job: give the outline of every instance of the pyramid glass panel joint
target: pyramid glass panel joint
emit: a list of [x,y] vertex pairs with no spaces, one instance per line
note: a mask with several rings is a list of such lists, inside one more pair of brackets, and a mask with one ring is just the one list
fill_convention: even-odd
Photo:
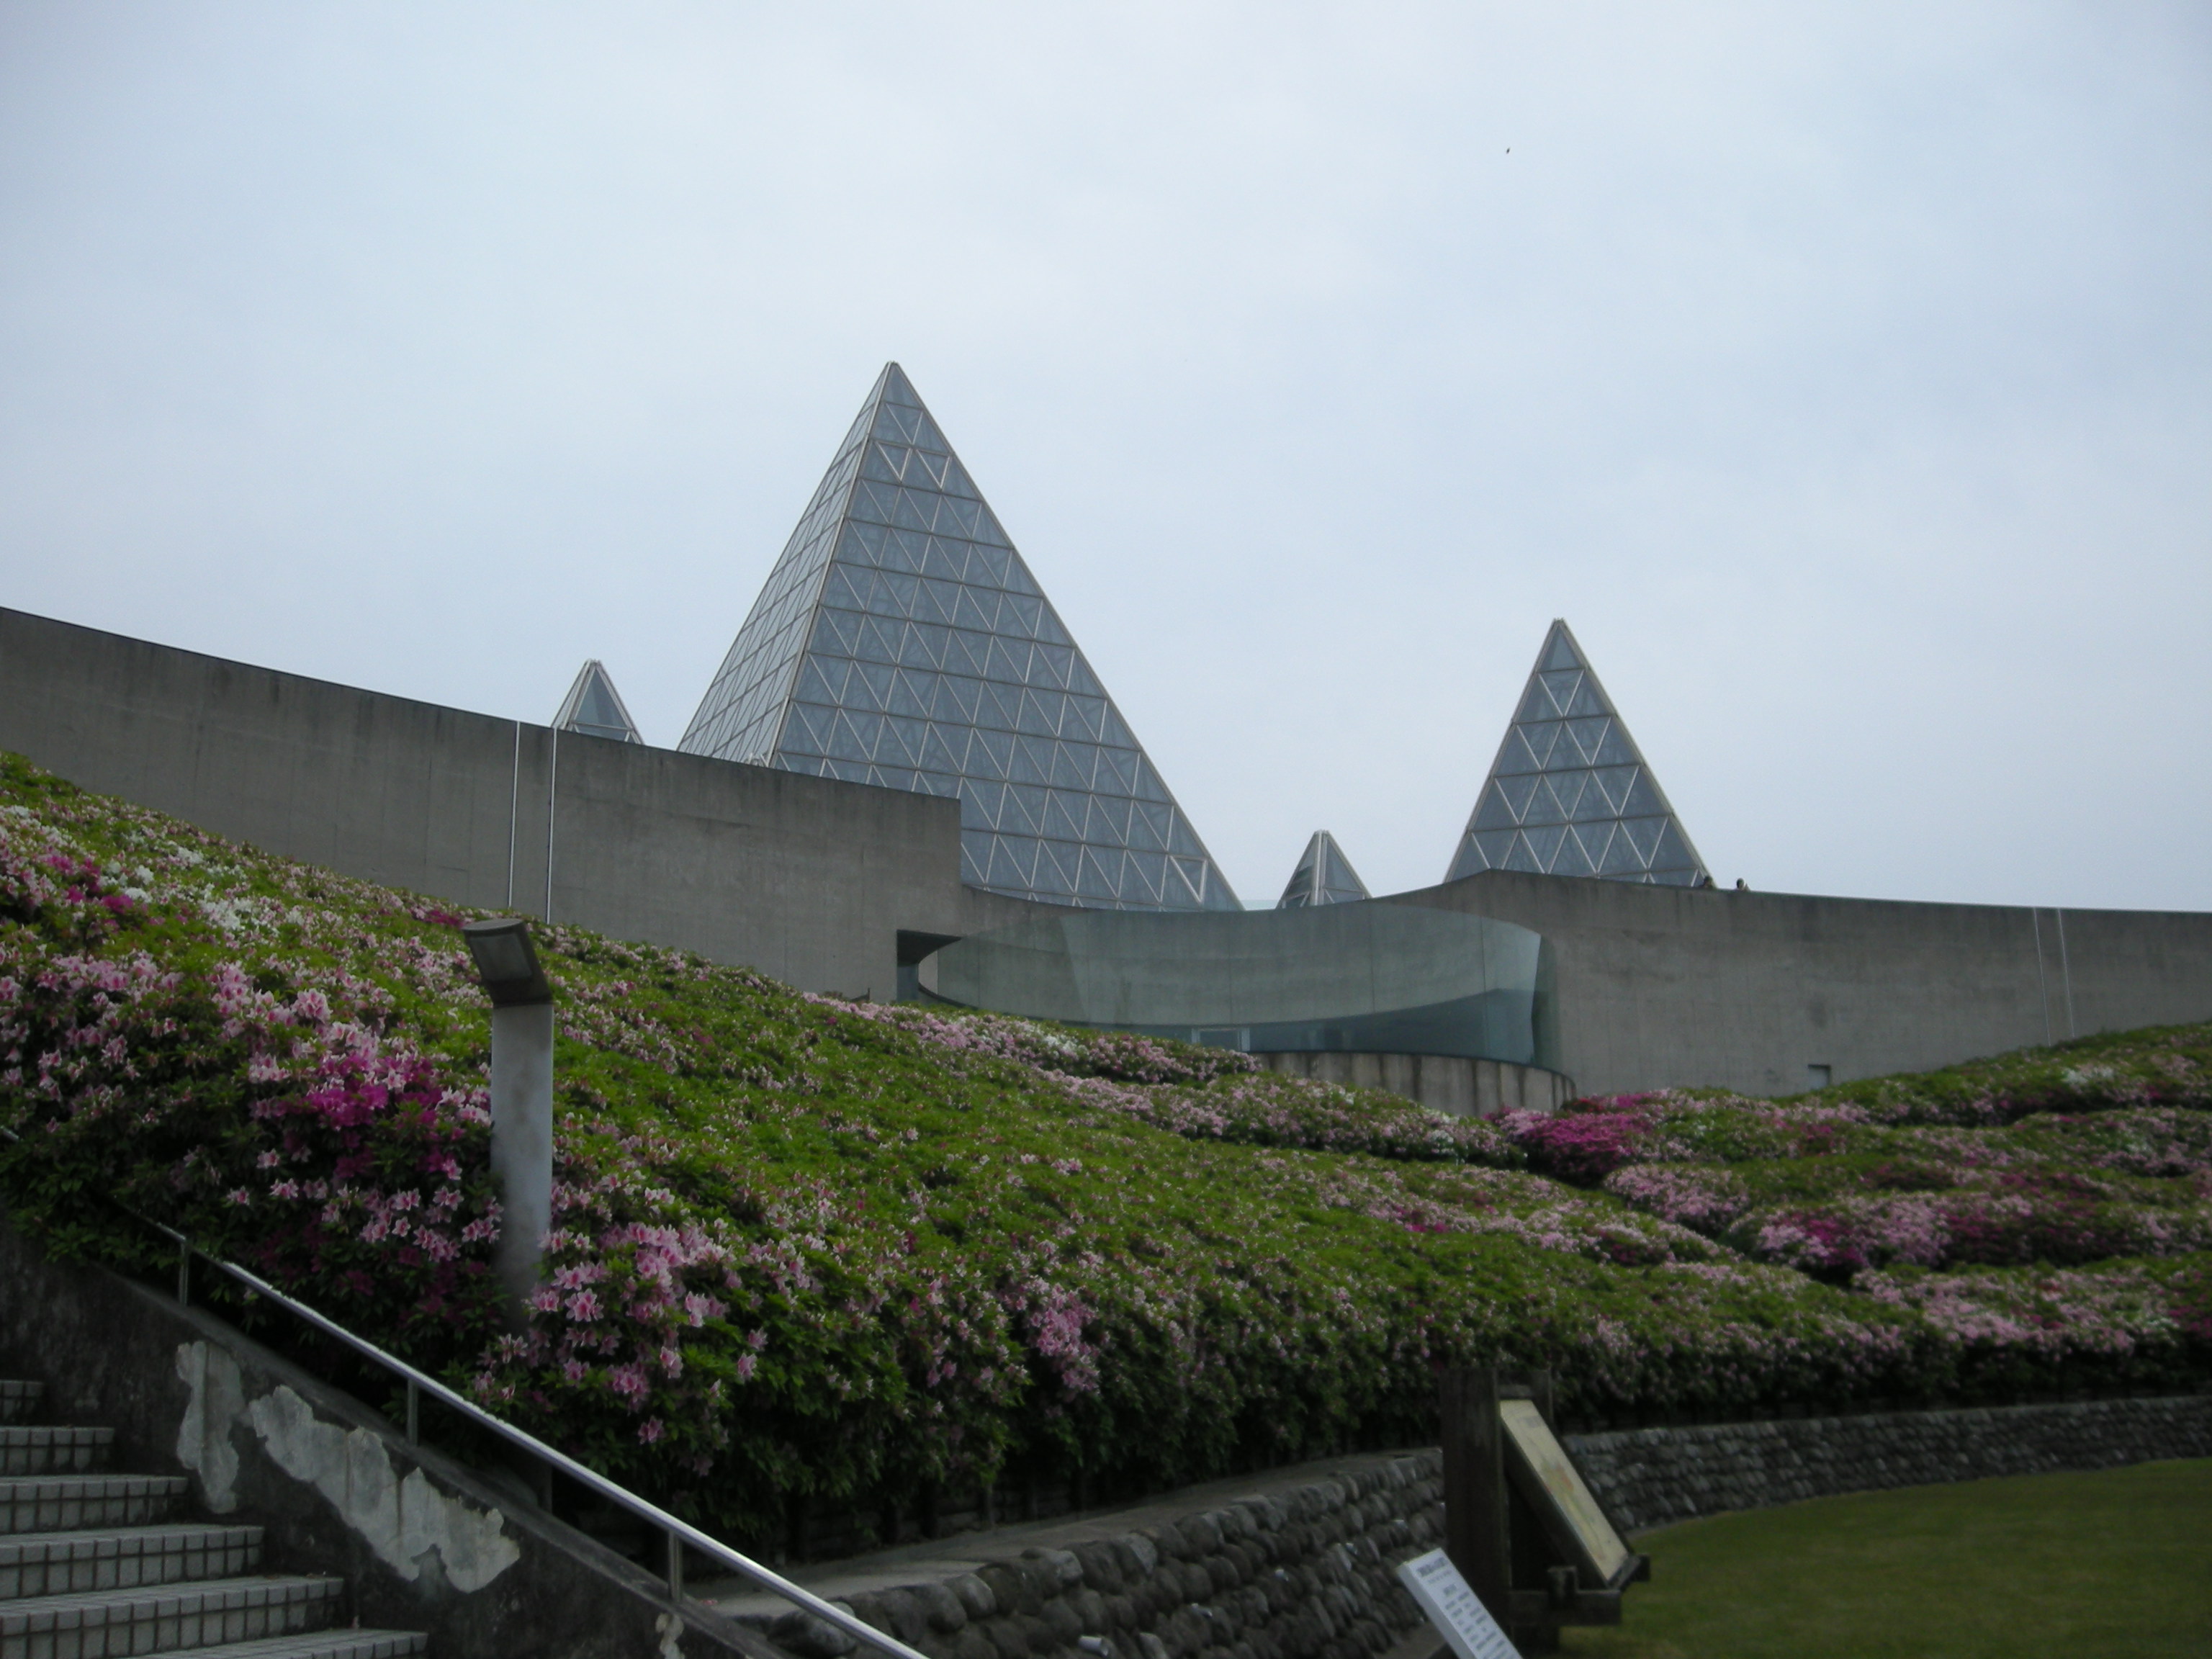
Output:
[[1448,882],[1493,868],[1688,887],[1704,884],[1708,872],[1565,621],[1554,620],[1447,873]]
[[602,661],[587,659],[555,716],[554,728],[641,744],[644,741]]
[[1277,904],[1277,908],[1292,908],[1369,899],[1371,895],[1329,831],[1315,832]]
[[1240,909],[1237,897],[901,368],[887,365],[814,494],[678,747],[687,752],[959,799],[964,882],[1008,896],[1086,908],[1158,910]]

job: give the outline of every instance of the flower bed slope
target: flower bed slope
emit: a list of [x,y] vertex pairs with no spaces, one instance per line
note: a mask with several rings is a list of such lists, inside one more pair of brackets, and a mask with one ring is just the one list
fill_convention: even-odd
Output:
[[[2029,1267],[1948,1280],[1902,1258],[1861,1288],[1822,1282],[1740,1231],[1771,1179],[1747,1162],[1705,1208],[1594,1184],[1632,1160],[1562,1157],[1567,1142],[1534,1119],[1499,1125],[1444,1118],[1389,1097],[1258,1072],[1238,1054],[1005,1018],[803,997],[750,972],[559,927],[539,931],[559,1000],[556,1189],[547,1281],[522,1334],[501,1334],[487,1265],[501,1218],[486,1172],[488,1013],[445,907],[232,845],[152,812],[92,796],[13,758],[0,759],[0,1114],[24,1139],[0,1153],[0,1185],[17,1220],[58,1249],[146,1271],[163,1264],[106,1195],[184,1228],[633,1486],[750,1543],[777,1540],[799,1504],[873,1510],[1027,1473],[1109,1488],[1182,1482],[1358,1443],[1407,1443],[1431,1432],[1433,1366],[1483,1358],[1555,1364],[1576,1411],[1735,1411],[1775,1402],[2100,1382],[2170,1384],[2203,1371],[2205,1256],[2087,1262],[2048,1296]],[[2144,1131],[2010,1128],[2023,1170],[2090,1171],[2095,1206],[2147,1206],[2146,1182],[2196,1178],[2203,1146],[2171,1112]],[[1673,1146],[1667,1115],[1609,1103],[1569,1120],[1633,1117],[1644,1150]],[[1786,1145],[1741,1129],[1771,1164],[1826,1157],[1793,1127]],[[1936,1129],[1906,1113],[1848,1131]],[[1949,1142],[1910,1156],[1982,1168]],[[1888,1152],[1838,1146],[1838,1169]],[[1753,1102],[1678,1115],[1792,1110]],[[1806,1203],[1844,1201],[1808,1176]]]

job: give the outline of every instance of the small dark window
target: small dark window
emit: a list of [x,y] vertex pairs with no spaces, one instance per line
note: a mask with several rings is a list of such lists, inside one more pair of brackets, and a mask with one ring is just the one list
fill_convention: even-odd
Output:
[[1832,1068],[1831,1065],[1823,1063],[1808,1063],[1807,1066],[1808,1088],[1817,1090],[1829,1087],[1832,1079]]

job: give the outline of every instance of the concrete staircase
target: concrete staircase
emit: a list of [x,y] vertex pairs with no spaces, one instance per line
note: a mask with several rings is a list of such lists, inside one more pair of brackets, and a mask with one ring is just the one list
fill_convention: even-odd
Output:
[[0,1381],[0,1659],[89,1659],[188,1653],[195,1659],[391,1659],[427,1653],[427,1638],[414,1632],[331,1628],[343,1614],[345,1582],[337,1577],[260,1574],[263,1528],[174,1518],[189,1495],[186,1479],[109,1473],[112,1429],[34,1425],[44,1388],[35,1382]]

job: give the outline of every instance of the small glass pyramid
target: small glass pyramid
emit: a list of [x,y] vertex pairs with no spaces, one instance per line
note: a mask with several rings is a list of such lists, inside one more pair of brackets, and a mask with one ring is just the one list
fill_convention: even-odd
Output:
[[888,363],[824,476],[678,745],[684,751],[957,798],[962,802],[963,881],[994,892],[1088,908],[1236,910],[1238,901],[900,368]]
[[1554,620],[1451,864],[1447,882],[1492,868],[1647,883],[1697,887],[1707,879],[1705,866],[1564,620]]
[[644,742],[602,661],[586,659],[551,723],[555,728],[641,744]]
[[1370,898],[1371,895],[1331,834],[1322,830],[1313,835],[1278,903],[1278,908],[1301,908]]

